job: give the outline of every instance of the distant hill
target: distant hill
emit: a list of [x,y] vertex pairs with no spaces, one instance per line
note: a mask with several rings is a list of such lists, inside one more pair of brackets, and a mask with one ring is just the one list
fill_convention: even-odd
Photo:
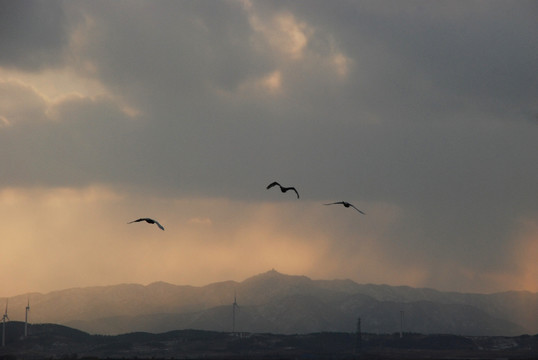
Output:
[[287,335],[262,333],[238,333],[193,330],[179,330],[161,333],[134,332],[113,336],[94,335],[64,326],[53,324],[31,325],[28,337],[24,337],[24,322],[6,322],[6,347],[0,347],[0,358],[5,359],[166,359],[170,358],[187,359],[332,359],[431,359],[467,358],[484,359],[501,358],[534,359],[538,358],[538,336],[498,337],[470,337],[440,334],[428,335],[408,333],[402,337],[398,334],[363,334],[339,332],[323,332]]
[[490,294],[469,294],[399,286],[358,284],[350,280],[313,280],[304,276],[287,275],[271,270],[240,282],[230,281],[216,283],[200,287],[175,285],[159,282],[145,286],[136,284],[67,289],[46,294],[32,293],[9,298],[10,319],[23,320],[27,298],[31,304],[30,322],[35,323],[57,323],[73,327],[94,334],[116,334],[139,331],[159,333],[179,329],[194,329],[220,331],[232,331],[232,304],[235,293],[240,307],[236,313],[236,329],[245,332],[266,332],[286,334],[329,331],[342,332],[354,332],[360,316],[362,331],[374,333],[391,333],[400,331],[403,310],[403,331],[430,334],[487,335],[503,335],[538,334],[538,294],[526,292],[509,292]]

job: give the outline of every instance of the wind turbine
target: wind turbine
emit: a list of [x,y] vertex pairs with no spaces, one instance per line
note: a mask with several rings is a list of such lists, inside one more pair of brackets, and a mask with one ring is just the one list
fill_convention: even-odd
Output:
[[232,333],[235,334],[235,326],[236,320],[235,322],[236,316],[236,309],[240,308],[239,307],[236,300],[236,294],[234,291],[234,301],[232,305],[233,319],[232,329]]
[[10,321],[7,313],[8,307],[8,302],[6,298],[6,303],[5,312],[2,319],[3,325],[2,342],[2,347],[5,347],[5,338],[6,320]]
[[28,324],[28,313],[30,310],[29,299],[28,297],[27,307],[26,305],[25,312],[25,324],[24,333],[24,337],[27,337],[28,335],[28,330],[27,332]]

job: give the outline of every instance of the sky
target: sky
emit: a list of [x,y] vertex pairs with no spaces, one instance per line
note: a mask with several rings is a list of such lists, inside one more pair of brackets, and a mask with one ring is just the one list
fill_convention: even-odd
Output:
[[[2,297],[79,287],[164,281],[174,284],[200,286],[224,280],[240,281],[268,270],[320,279],[350,279],[359,283],[405,285],[449,291],[487,293],[512,290],[538,291],[538,7],[535,1],[249,1],[14,1],[0,1],[0,268]],[[265,187],[272,181],[296,187],[301,197]],[[166,231],[146,223],[127,223],[142,216],[157,219]],[[339,205],[322,204],[346,200],[367,214]]]

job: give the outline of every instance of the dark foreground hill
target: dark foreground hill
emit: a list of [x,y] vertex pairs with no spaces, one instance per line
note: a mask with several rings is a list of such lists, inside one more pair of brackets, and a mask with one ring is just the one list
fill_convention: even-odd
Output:
[[261,333],[234,333],[196,330],[180,330],[157,334],[140,332],[111,336],[93,335],[64,326],[52,324],[36,324],[30,326],[28,337],[24,337],[24,322],[7,322],[6,327],[6,346],[0,349],[0,358],[9,359],[172,359],[378,359],[538,359],[538,336],[498,337],[473,337],[449,335],[402,334],[366,334],[330,332],[288,335]]
[[358,284],[350,280],[313,280],[307,277],[287,275],[272,270],[240,282],[230,281],[216,283],[200,287],[174,285],[160,282],[147,285],[129,284],[61,290],[45,294],[26,294],[9,298],[9,317],[15,320],[24,320],[24,310],[29,299],[31,306],[30,321],[36,323],[58,323],[94,334],[119,334],[139,331],[159,333],[180,329],[197,329],[223,332],[232,331],[232,304],[236,295],[240,307],[236,314],[236,330],[254,333],[262,332],[287,334],[325,332],[353,332],[360,316],[363,331],[373,333],[390,333],[400,331],[402,311],[404,315],[403,331],[423,334],[444,333],[479,336],[513,336],[538,333],[538,293],[510,292],[490,294],[468,294],[398,286]]

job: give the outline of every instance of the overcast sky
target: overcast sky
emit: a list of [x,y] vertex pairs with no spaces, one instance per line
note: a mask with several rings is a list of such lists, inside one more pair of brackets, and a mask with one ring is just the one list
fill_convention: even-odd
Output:
[[[538,291],[538,4],[533,1],[138,1],[13,1],[0,1],[0,251],[1,296],[87,286],[164,281],[176,284],[203,285],[222,280],[240,280],[270,270],[318,279],[348,278],[357,282],[413,286],[465,292],[520,290]],[[298,188],[300,197],[265,187],[274,180]],[[126,224],[139,217],[156,218],[167,230],[146,223]],[[324,207],[323,203],[347,200],[367,214],[337,205]]]

